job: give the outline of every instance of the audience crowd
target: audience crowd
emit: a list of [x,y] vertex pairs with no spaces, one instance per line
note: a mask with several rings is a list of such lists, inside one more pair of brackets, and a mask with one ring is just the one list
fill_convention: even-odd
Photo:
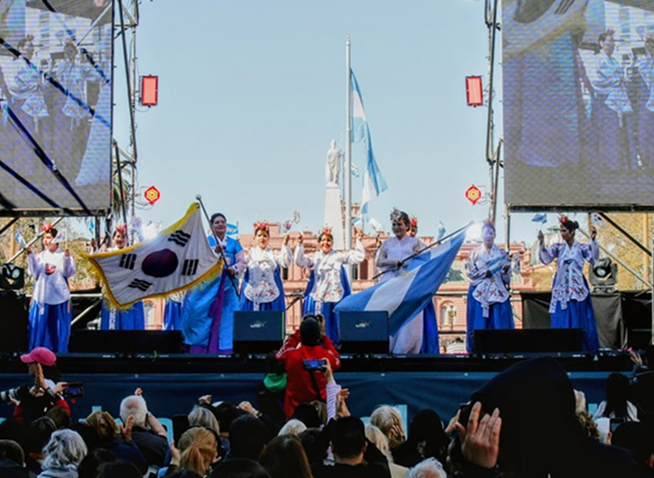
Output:
[[341,366],[337,351],[327,337],[321,316],[308,316],[275,356],[270,356],[269,375],[257,392],[258,404],[214,402],[209,394],[188,405],[188,415],[174,421],[175,440],[169,441],[167,431],[148,408],[145,391],[138,389],[120,402],[118,421],[107,411],[95,411],[87,417],[73,417],[62,392],[68,386],[60,377],[53,352],[40,347],[21,357],[34,381],[0,393],[0,400],[14,406],[14,415],[0,424],[0,477],[5,478],[346,478],[502,478],[654,477],[653,391],[650,385],[649,348],[644,360],[632,353],[636,366],[631,378],[615,373],[607,377],[606,398],[592,416],[582,391],[574,390],[565,370],[554,359],[545,357],[520,361],[489,380],[447,421],[433,408],[419,411],[405,428],[400,412],[391,405],[380,405],[370,412],[369,423],[350,414],[347,403],[356,399],[338,384],[334,372]]

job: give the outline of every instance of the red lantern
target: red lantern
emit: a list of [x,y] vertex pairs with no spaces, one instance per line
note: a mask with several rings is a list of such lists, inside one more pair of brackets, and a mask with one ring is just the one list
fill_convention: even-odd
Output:
[[465,195],[466,199],[467,199],[474,205],[480,200],[482,196],[482,192],[477,186],[473,185],[466,190]]
[[161,195],[160,191],[154,186],[151,186],[144,192],[144,196],[147,201],[152,205],[160,199]]

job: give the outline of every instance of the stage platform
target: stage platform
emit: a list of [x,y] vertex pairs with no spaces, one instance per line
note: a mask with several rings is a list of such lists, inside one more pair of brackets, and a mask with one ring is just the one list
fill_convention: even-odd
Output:
[[[78,354],[61,354],[58,360],[64,381],[84,382],[85,394],[71,406],[75,419],[83,418],[99,407],[117,416],[120,400],[134,391],[136,387],[142,387],[150,409],[156,415],[164,418],[190,411],[199,396],[212,393],[214,401],[226,400],[235,404],[247,399],[257,406],[257,388],[265,375],[265,364],[262,356],[223,356],[176,354],[164,355]],[[349,407],[353,414],[366,417],[377,404],[398,404],[406,413],[409,419],[421,408],[433,407],[447,419],[480,386],[499,372],[517,361],[543,354],[494,354],[481,356],[458,355],[416,356],[364,355],[342,357],[342,367],[335,375],[339,384],[350,389]],[[604,398],[606,376],[615,371],[630,375],[633,366],[626,353],[605,351],[597,354],[567,353],[552,354],[568,372],[574,386],[585,392],[591,409]],[[0,354],[0,390],[31,382],[26,367],[21,361],[18,354]],[[0,404],[0,417],[9,417],[13,408]]]

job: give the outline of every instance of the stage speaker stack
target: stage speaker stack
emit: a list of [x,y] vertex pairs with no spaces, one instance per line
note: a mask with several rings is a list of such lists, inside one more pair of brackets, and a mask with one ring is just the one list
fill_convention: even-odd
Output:
[[389,317],[387,311],[344,312],[338,314],[340,338],[340,354],[385,354],[389,353]]
[[181,331],[157,331],[135,330],[102,330],[72,329],[68,348],[70,353],[88,353],[101,354],[105,353],[131,356],[135,355],[170,354],[183,353],[183,339]]
[[266,354],[273,351],[277,351],[281,346],[283,342],[285,334],[285,313],[282,311],[239,311],[234,313],[234,325],[233,348],[235,354]]
[[485,330],[474,330],[473,335],[473,348],[472,353],[477,355],[492,354],[550,353],[568,353],[583,352],[583,330],[578,328],[572,329],[523,329],[519,330],[509,329]]
[[0,353],[7,352],[27,351],[28,347],[28,301],[24,294],[19,293],[12,290],[0,290]]

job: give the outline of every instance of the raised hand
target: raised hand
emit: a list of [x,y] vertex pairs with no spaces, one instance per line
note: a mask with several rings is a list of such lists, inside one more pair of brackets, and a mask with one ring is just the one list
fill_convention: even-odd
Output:
[[458,430],[461,443],[463,456],[469,461],[484,468],[493,468],[497,463],[497,459],[499,452],[499,443],[502,420],[500,416],[500,411],[496,408],[491,415],[486,414],[480,421],[479,418],[482,406],[480,402],[476,402],[473,406],[468,420],[467,429],[459,422],[456,423],[456,429]]

